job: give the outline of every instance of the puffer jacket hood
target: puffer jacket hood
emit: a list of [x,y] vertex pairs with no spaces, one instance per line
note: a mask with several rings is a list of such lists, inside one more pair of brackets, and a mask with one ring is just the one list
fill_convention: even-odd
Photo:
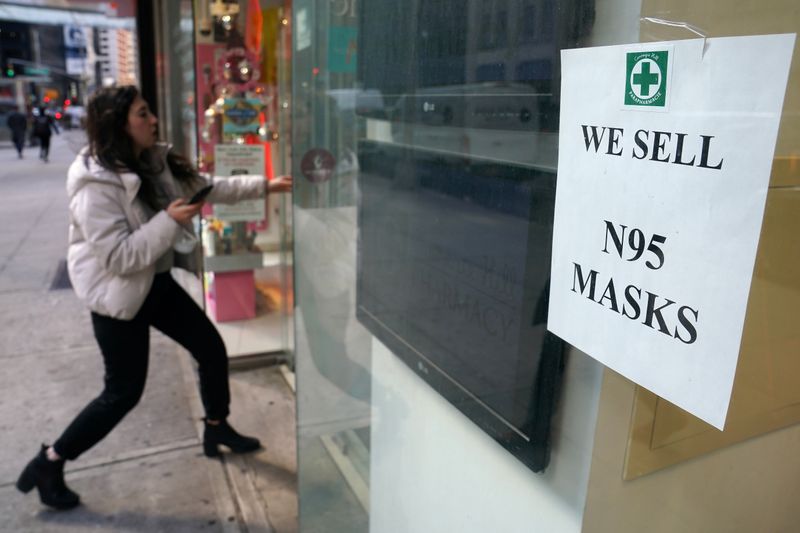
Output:
[[81,187],[92,181],[106,182],[111,185],[123,187],[122,182],[117,174],[113,174],[100,166],[96,160],[88,155],[88,148],[84,147],[80,152],[68,169],[66,186],[68,198],[72,199]]
[[[89,156],[89,147],[84,147],[68,169],[66,187],[68,196],[70,199],[84,186],[90,182],[98,182],[122,187],[126,190],[128,199],[132,202],[138,192],[141,183],[140,179],[135,173],[129,172],[116,173],[105,168],[93,157]],[[154,148],[157,157],[165,161],[167,152],[171,149],[171,145],[158,143]]]

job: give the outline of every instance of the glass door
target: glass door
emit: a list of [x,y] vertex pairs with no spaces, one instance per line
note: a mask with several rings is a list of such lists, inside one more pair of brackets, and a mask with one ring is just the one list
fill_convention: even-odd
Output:
[[[198,0],[194,4],[195,34],[195,107],[198,120],[198,165],[201,171],[218,176],[257,174],[270,179],[285,172],[279,81],[281,43],[284,33],[281,4],[264,7],[265,2],[213,2]],[[207,312],[221,333],[232,358],[250,358],[268,354],[283,355],[291,345],[290,326],[292,283],[290,256],[285,252],[291,244],[291,229],[286,223],[286,195],[276,195],[263,200],[242,202],[234,206],[208,205],[204,208],[200,229],[204,259],[203,296]]]

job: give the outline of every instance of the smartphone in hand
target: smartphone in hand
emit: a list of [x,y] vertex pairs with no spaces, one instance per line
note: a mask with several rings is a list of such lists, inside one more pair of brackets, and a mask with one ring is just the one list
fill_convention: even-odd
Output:
[[191,205],[191,204],[195,204],[205,199],[205,197],[209,194],[213,187],[213,184],[209,184],[196,192],[188,201],[187,203]]

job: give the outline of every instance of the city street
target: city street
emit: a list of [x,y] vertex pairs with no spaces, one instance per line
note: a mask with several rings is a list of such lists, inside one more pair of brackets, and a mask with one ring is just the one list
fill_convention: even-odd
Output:
[[24,496],[13,486],[21,470],[44,442],[51,443],[82,406],[101,391],[103,373],[102,360],[93,337],[88,313],[65,282],[63,267],[67,244],[68,213],[65,186],[66,169],[85,140],[81,130],[70,130],[53,137],[49,164],[38,160],[38,147],[27,147],[21,161],[9,142],[0,143],[0,356],[3,368],[0,377],[0,533],[112,531],[185,532],[251,532],[296,531],[294,408],[293,398],[276,368],[232,374],[233,425],[260,438],[267,449],[253,455],[210,460],[203,456],[199,430],[202,413],[195,383],[194,367],[187,352],[153,330],[148,386],[138,407],[103,441],[76,461],[67,463],[66,483],[81,496],[83,505],[66,512],[54,512],[40,504],[36,490]]

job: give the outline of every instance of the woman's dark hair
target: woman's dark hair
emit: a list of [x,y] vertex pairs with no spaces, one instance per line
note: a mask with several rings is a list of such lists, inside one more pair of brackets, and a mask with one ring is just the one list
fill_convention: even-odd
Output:
[[[152,156],[149,151],[144,151],[137,157],[132,140],[126,130],[130,108],[134,101],[140,93],[134,85],[104,88],[99,90],[90,98],[87,109],[86,128],[89,144],[89,156],[95,158],[101,166],[113,172],[131,171],[137,174],[142,182],[139,191],[139,197],[154,210],[158,210],[166,206],[158,204],[155,179],[164,169],[162,163]],[[170,151],[167,156],[167,163],[173,175],[178,181],[189,182],[199,179],[197,172],[187,159]]]

